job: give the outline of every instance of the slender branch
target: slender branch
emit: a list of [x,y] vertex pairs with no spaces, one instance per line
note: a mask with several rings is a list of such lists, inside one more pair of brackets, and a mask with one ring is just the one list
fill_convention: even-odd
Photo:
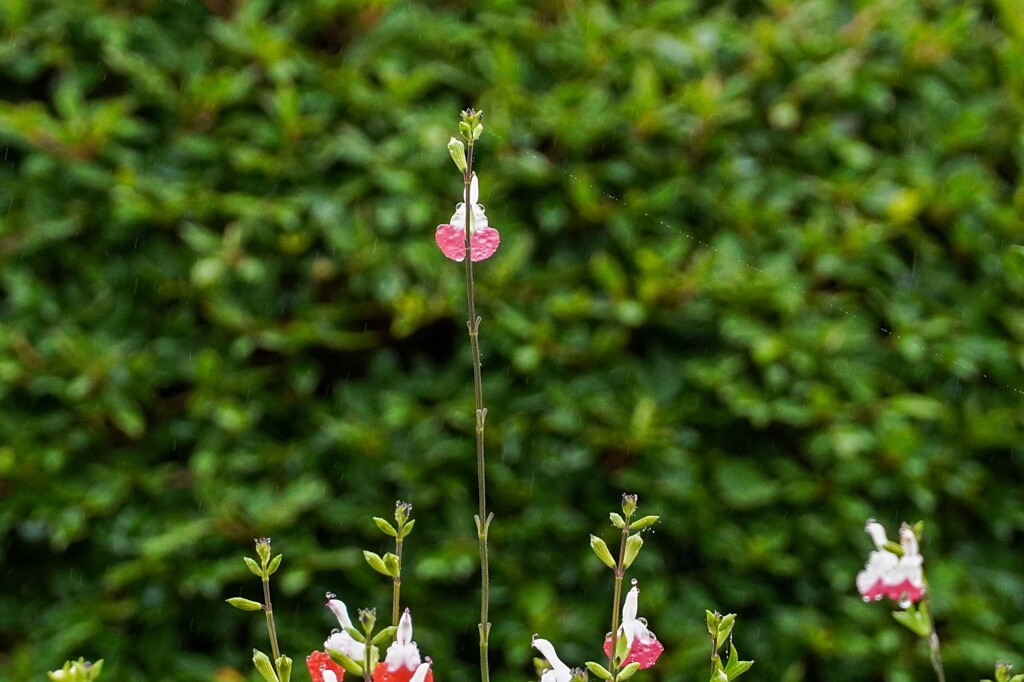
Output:
[[937,676],[938,682],[945,682],[945,675],[940,646],[940,641],[935,628],[935,621],[933,616],[929,598],[926,596],[924,604],[926,608],[928,616],[930,628],[930,633],[928,638],[930,650],[930,662]]
[[609,668],[613,676],[613,680],[617,678],[619,668],[615,659],[615,652],[618,640],[618,633],[620,612],[621,588],[625,572],[625,558],[626,544],[628,540],[631,518],[627,513],[621,536],[618,560],[615,571],[614,595],[612,609],[611,652],[609,656]]
[[400,527],[399,534],[396,538],[396,553],[398,560],[399,571],[393,582],[393,597],[392,620],[392,625],[397,628],[399,621],[399,607],[401,584],[401,566],[403,542],[401,535],[401,529]]
[[263,585],[264,599],[265,600],[264,607],[273,656],[273,660],[276,668],[277,662],[280,657],[277,635],[271,600],[269,582],[269,576],[265,576],[262,581]]
[[488,529],[491,520],[487,513],[484,438],[484,428],[487,410],[484,406],[479,338],[480,317],[476,315],[471,238],[474,215],[471,193],[473,173],[474,141],[470,138],[467,145],[467,168],[464,174],[465,241],[466,253],[464,260],[467,292],[468,324],[474,380],[476,448],[479,509],[476,519],[481,567],[481,602],[479,627],[481,682],[489,682],[488,638],[491,625],[489,621],[489,578]]

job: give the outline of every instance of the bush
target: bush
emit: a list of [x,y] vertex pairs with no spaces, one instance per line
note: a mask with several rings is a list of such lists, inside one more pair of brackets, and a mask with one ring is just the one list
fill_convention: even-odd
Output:
[[470,372],[461,273],[431,243],[434,226],[448,218],[461,188],[444,148],[460,107],[485,109],[488,127],[478,159],[488,217],[503,231],[503,249],[478,269],[490,460],[496,680],[530,676],[529,634],[542,631],[573,664],[595,655],[607,629],[611,582],[586,545],[588,532],[613,535],[605,516],[623,490],[640,492],[643,512],[663,515],[636,570],[644,589],[643,611],[668,648],[659,675],[691,676],[707,668],[703,608],[740,613],[739,636],[761,680],[910,680],[929,675],[926,653],[877,605],[861,605],[852,581],[868,550],[864,519],[926,520],[925,553],[950,679],[975,679],[1024,647],[1021,478],[1024,255],[1019,249],[1024,208],[1024,9],[1011,0],[732,2],[442,3],[234,0],[116,3],[9,0],[2,8],[0,139],[0,538],[6,578],[0,616],[0,676],[33,680],[68,657],[105,657],[112,679],[237,680],[261,628],[223,604],[225,596],[256,596],[240,555],[265,534],[286,554],[276,601],[283,649],[300,661],[333,627],[320,598],[330,588],[355,605],[387,606],[390,591],[360,557],[381,544],[370,515],[387,515],[397,497],[414,502],[417,519],[403,595],[417,616],[417,638],[445,680],[474,678],[477,610]]

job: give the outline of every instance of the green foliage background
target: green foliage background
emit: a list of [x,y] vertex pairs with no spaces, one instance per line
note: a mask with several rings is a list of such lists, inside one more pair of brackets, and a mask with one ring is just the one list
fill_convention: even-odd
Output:
[[885,605],[860,603],[852,582],[870,547],[864,519],[926,521],[924,551],[951,680],[978,679],[1000,657],[1024,664],[1024,476],[1024,254],[1024,6],[1015,0],[741,0],[390,2],[383,0],[6,0],[0,7],[0,577],[0,678],[33,681],[71,656],[106,657],[110,680],[251,679],[250,647],[267,648],[261,619],[224,605],[223,598],[259,594],[240,557],[264,534],[286,555],[275,596],[284,649],[300,662],[334,627],[321,601],[325,590],[386,611],[390,590],[362,561],[360,549],[387,549],[370,519],[404,498],[416,505],[404,594],[440,680],[467,682],[475,676],[477,612],[471,393],[461,268],[438,253],[431,234],[452,212],[461,184],[444,148],[461,107],[483,108],[488,126],[478,158],[483,201],[504,245],[477,270],[488,416],[494,569],[494,664],[499,682],[530,678],[530,634],[546,635],[572,665],[594,657],[609,625],[611,576],[589,552],[587,533],[615,536],[607,518],[623,490],[640,492],[642,512],[663,515],[634,569],[642,585],[641,609],[668,651],[646,680],[704,679],[708,664],[703,609],[739,612],[739,652],[758,661],[747,680],[917,680],[930,678],[925,648],[892,622]]

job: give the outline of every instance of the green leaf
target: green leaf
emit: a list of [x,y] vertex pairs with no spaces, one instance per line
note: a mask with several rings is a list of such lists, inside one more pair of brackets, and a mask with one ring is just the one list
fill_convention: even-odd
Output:
[[624,629],[621,629],[616,640],[616,644],[614,652],[616,661],[620,662],[628,656],[630,649],[629,641]]
[[639,669],[640,665],[637,661],[629,664],[620,670],[616,678],[618,681],[624,681],[632,677]]
[[271,560],[267,569],[267,575],[269,576],[274,574],[278,569],[281,563],[284,554],[278,554]]
[[375,635],[372,640],[372,644],[380,646],[389,640],[393,638],[397,628],[396,626],[388,626]]
[[641,518],[635,521],[630,524],[630,530],[638,531],[649,527],[659,521],[660,517],[656,515],[650,515]]
[[612,674],[604,667],[596,662],[588,661],[585,665],[590,671],[599,678],[607,681],[612,679]]
[[750,669],[755,661],[741,661],[734,645],[730,643],[729,661],[725,668],[725,672],[730,682]]
[[250,571],[255,575],[262,578],[263,576],[263,572],[260,566],[256,561],[251,558],[247,557],[243,557],[246,564]]
[[265,654],[257,649],[253,649],[253,662],[257,670],[266,682],[281,682],[278,678],[270,658]]
[[364,551],[363,554],[365,559],[370,566],[379,573],[389,577],[393,577],[389,571],[383,559],[378,555],[369,551]]
[[388,552],[383,558],[383,562],[388,575],[393,578],[397,578],[400,576],[401,568],[400,559],[396,554]]
[[628,539],[627,538],[623,564],[624,568],[629,568],[638,555],[643,545],[643,541],[639,533],[630,536]]
[[611,522],[616,528],[621,529],[625,528],[625,522],[621,515],[617,513],[613,512],[609,514]]
[[363,675],[363,667],[358,663],[343,653],[337,650],[328,648],[326,650],[331,659],[337,663],[348,672],[358,676]]
[[930,624],[926,618],[922,618],[921,614],[915,610],[910,609],[903,611],[895,611],[891,613],[895,620],[922,638],[927,638],[930,634]]
[[717,640],[720,646],[725,642],[726,642],[733,629],[737,615],[735,614],[727,614],[721,618],[718,627]]
[[401,533],[401,538],[403,539],[408,536],[411,532],[415,524],[415,518],[407,522],[403,527]]
[[590,545],[597,556],[605,565],[614,570],[616,567],[616,563],[611,554],[605,542],[595,535],[590,535]]
[[343,629],[354,639],[360,643],[365,643],[366,639],[364,634],[359,630],[352,626],[348,626]]
[[718,613],[707,610],[706,612],[707,630],[710,635],[717,635],[718,627],[721,617]]
[[251,600],[239,597],[235,597],[224,600],[237,609],[245,611],[258,611],[263,609],[263,605],[261,603]]
[[373,517],[373,520],[379,529],[386,534],[392,537],[398,537],[398,534],[395,528],[386,520],[380,517]]
[[283,655],[276,660],[277,670],[279,671],[281,682],[290,682],[290,677],[292,669],[292,659]]

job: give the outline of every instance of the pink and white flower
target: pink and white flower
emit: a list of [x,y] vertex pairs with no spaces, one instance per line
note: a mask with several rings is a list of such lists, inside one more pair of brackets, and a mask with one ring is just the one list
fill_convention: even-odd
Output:
[[430,658],[422,661],[417,645],[412,639],[412,622],[409,609],[406,609],[399,622],[395,642],[388,648],[384,661],[375,666],[373,673],[373,682],[433,682]]
[[334,662],[326,652],[322,651],[314,651],[306,660],[309,671],[313,682],[341,682],[344,676],[344,669]]
[[886,597],[898,602],[905,607],[923,598],[925,591],[925,585],[923,575],[923,558],[920,553],[917,539],[913,531],[906,523],[902,524],[899,535],[903,553],[900,557],[885,547],[887,540],[884,528],[874,520],[868,520],[865,530],[871,537],[877,549],[870,553],[864,570],[860,571],[856,578],[856,586],[865,601],[876,601]]
[[[622,612],[622,620],[618,631],[624,634],[630,647],[629,652],[622,665],[627,665],[636,661],[641,669],[651,668],[664,650],[662,645],[648,628],[646,620],[637,616],[639,590],[635,578],[632,582],[632,587],[626,597]],[[606,655],[611,656],[613,649],[613,639],[610,632],[606,637],[604,648]]]
[[571,670],[558,657],[552,644],[547,640],[534,635],[532,642],[532,646],[538,650],[547,661],[551,667],[542,674],[540,682],[570,682],[572,675]]
[[[475,172],[471,180],[470,199],[473,219],[472,219],[470,240],[471,260],[475,262],[483,260],[494,254],[500,243],[499,231],[489,225],[483,206],[478,203],[479,195],[479,184]],[[439,225],[435,234],[435,240],[445,256],[456,261],[464,261],[466,253],[465,235],[466,231],[467,209],[465,203],[460,202],[448,224]]]

